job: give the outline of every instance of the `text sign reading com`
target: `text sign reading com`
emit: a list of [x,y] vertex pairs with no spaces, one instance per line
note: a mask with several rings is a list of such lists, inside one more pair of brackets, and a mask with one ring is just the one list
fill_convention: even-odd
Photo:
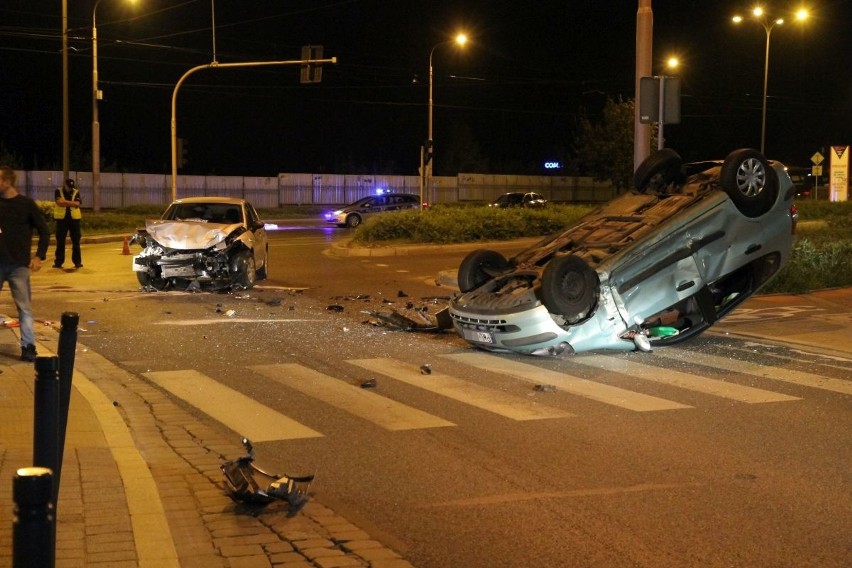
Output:
[[544,163],[544,168],[547,169],[562,169],[563,166],[561,162],[555,161],[549,161]]

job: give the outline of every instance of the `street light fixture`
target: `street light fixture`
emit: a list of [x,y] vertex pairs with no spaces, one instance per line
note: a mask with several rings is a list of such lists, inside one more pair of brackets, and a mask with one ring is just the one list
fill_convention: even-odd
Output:
[[[92,187],[93,195],[92,199],[93,209],[96,212],[100,211],[100,134],[98,112],[98,102],[102,97],[102,93],[99,89],[98,84],[97,47],[97,33],[96,12],[101,0],[96,0],[93,7],[92,16],[92,58],[93,62],[92,73],[93,88],[92,93],[92,151]],[[128,0],[132,3],[136,0]]]
[[[424,152],[429,160],[424,166],[424,174],[427,180],[426,186],[430,195],[430,202],[434,201],[432,181],[432,176],[434,161],[433,122],[433,56],[436,49],[441,46],[451,43],[455,43],[461,47],[465,46],[468,40],[467,36],[463,33],[459,33],[453,39],[444,41],[437,44],[431,49],[429,59],[429,88],[428,111],[428,135]],[[423,201],[423,191],[421,187],[421,205]]]
[[[765,54],[764,77],[762,107],[762,118],[760,151],[765,154],[765,139],[766,125],[767,103],[768,81],[770,46],[771,33],[775,26],[784,24],[784,18],[770,19],[762,8],[758,6],[752,10],[752,15],[762,26],[766,33]],[[807,19],[809,13],[804,9],[799,9],[796,13],[796,20],[801,21]],[[743,22],[744,18],[739,15],[735,15],[731,20],[736,24]]]

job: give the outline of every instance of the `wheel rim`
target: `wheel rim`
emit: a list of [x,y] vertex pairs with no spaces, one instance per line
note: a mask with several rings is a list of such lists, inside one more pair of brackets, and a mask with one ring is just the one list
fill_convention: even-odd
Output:
[[567,273],[562,280],[560,287],[561,290],[564,295],[570,302],[575,303],[583,296],[587,288],[583,277],[578,271],[574,270]]
[[737,187],[742,194],[748,197],[754,197],[762,192],[766,184],[766,171],[759,159],[750,158],[743,161],[737,171],[736,179]]

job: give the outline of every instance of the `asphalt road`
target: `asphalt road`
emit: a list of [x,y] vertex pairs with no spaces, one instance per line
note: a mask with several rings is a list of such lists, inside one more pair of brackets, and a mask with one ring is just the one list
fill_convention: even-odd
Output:
[[[452,333],[403,332],[382,325],[375,313],[395,309],[414,317],[432,317],[452,290],[433,285],[438,272],[456,267],[466,248],[423,248],[395,256],[340,256],[328,252],[347,232],[306,223],[273,234],[271,279],[252,291],[236,294],[140,293],[120,243],[85,245],[83,270],[69,273],[47,269],[33,277],[36,315],[55,321],[64,310],[81,315],[80,343],[168,391],[209,422],[255,438],[258,460],[272,469],[317,473],[315,496],[420,566],[613,566],[847,566],[850,558],[852,439],[850,435],[852,354],[836,345],[820,345],[830,324],[849,337],[849,296],[750,300],[710,333],[682,346],[648,353],[588,354],[559,360],[478,353]],[[793,333],[807,334],[810,341],[787,343]]]

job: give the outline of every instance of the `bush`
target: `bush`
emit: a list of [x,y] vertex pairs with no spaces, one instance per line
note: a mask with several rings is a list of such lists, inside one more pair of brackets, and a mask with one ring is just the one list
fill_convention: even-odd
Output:
[[480,206],[460,207],[445,207],[437,206],[424,211],[412,210],[376,216],[370,219],[357,229],[353,237],[355,243],[366,245],[391,242],[429,243],[444,244],[500,240],[549,235],[566,227],[590,211],[592,207],[583,205],[550,205],[543,209],[498,209]]

